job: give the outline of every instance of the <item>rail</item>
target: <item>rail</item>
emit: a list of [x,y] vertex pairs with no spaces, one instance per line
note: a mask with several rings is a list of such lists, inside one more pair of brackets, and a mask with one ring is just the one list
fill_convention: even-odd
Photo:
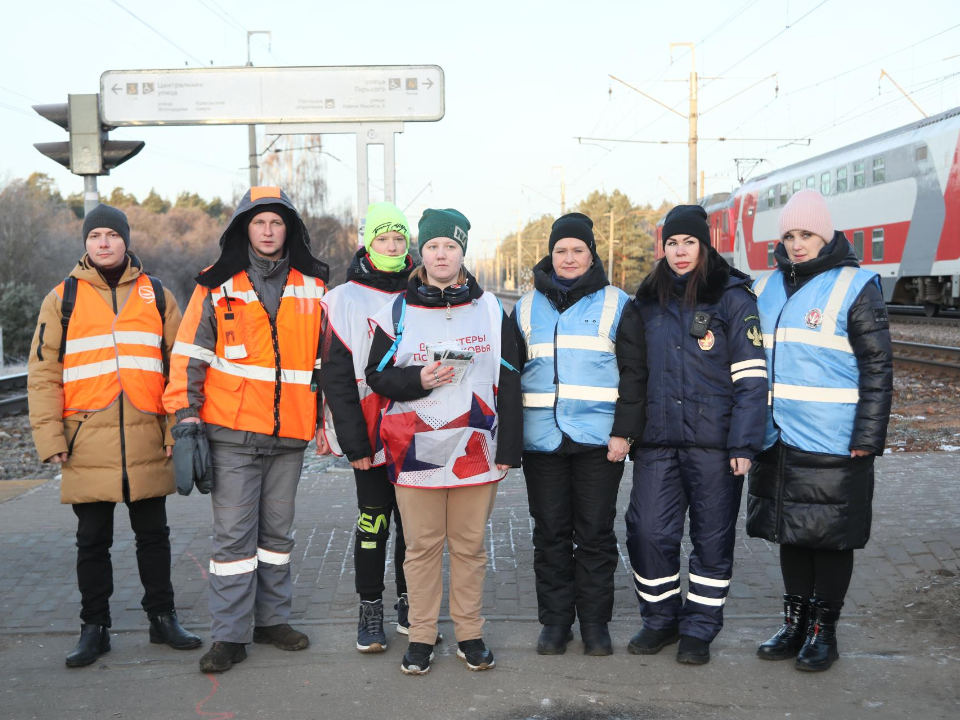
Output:
[[960,376],[960,348],[901,341],[891,341],[894,354],[894,363],[902,367],[911,367],[921,370],[934,370],[953,376]]

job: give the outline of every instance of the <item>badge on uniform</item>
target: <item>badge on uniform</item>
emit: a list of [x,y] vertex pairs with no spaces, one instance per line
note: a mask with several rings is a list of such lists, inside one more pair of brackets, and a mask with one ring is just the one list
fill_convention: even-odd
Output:
[[755,325],[749,327],[746,332],[747,337],[755,347],[762,347],[763,343],[762,334],[759,328]]
[[704,336],[698,339],[698,344],[701,350],[708,351],[712,349],[715,343],[715,337],[711,330],[707,330]]
[[815,329],[821,326],[823,318],[821,310],[817,308],[813,308],[806,313],[804,320],[808,328]]

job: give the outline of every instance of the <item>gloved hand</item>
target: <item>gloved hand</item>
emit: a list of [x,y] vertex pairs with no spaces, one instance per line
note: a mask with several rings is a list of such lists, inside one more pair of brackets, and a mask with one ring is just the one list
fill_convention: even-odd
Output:
[[173,458],[178,494],[189,495],[195,484],[200,494],[209,494],[212,488],[212,466],[209,446],[203,422],[179,422],[170,430],[175,442],[173,452]]

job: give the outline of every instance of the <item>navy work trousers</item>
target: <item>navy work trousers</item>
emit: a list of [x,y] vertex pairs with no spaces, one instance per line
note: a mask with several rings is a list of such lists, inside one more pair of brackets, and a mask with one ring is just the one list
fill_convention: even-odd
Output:
[[[727,450],[704,448],[677,448],[661,447],[640,449],[635,456],[633,488],[626,516],[627,542],[644,625],[653,629],[679,628],[680,633],[711,642],[723,626],[723,608],[731,582],[736,527],[742,488],[742,477],[733,475]],[[689,560],[689,587],[685,601],[681,600],[680,577],[680,557],[685,518],[689,509],[690,537],[693,547]]]

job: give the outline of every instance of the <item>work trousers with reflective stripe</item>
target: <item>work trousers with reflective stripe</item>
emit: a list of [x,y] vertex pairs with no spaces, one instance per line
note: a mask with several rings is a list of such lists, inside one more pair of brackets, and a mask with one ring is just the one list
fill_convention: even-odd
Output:
[[[83,623],[111,626],[109,603],[113,590],[113,571],[110,550],[113,543],[115,502],[92,502],[71,505],[78,519],[77,538],[77,570],[78,584],[81,595],[81,619]],[[166,497],[157,497],[127,503],[131,527],[135,535],[137,563],[140,579],[144,589],[141,604],[149,618],[174,611],[174,592],[171,582],[171,553],[165,506]]]
[[449,548],[449,607],[457,642],[481,638],[484,619],[481,615],[483,599],[483,587],[487,566],[485,539],[487,524],[494,506],[498,482],[479,485],[439,489],[396,486],[396,497],[403,519],[403,529],[406,541],[405,573],[409,583],[409,641],[435,644],[442,597],[442,573],[444,544]]
[[578,617],[581,623],[607,623],[611,620],[614,601],[614,578],[618,562],[617,540],[614,530],[617,496],[625,464],[607,461],[607,448],[603,447],[573,454],[524,453],[522,461],[527,490],[530,513],[535,522],[533,534],[535,574],[539,621],[545,625],[572,625]]
[[291,531],[295,510],[295,499],[303,462],[303,450],[254,453],[239,451],[236,445],[210,443],[213,466],[212,504],[214,523],[213,545],[209,573],[209,602],[212,619],[210,640],[240,643],[251,643],[253,625],[268,626],[289,622],[292,603],[292,587],[289,561],[294,542]]
[[[743,478],[732,474],[727,450],[707,448],[649,448],[639,450],[635,458],[633,488],[626,516],[627,544],[644,625],[653,629],[679,628],[680,633],[711,642],[723,626],[723,609],[731,579],[736,532]],[[682,602],[680,587],[680,558],[685,519],[689,509],[689,535],[693,548],[689,558],[689,586],[686,599]]]
[[388,479],[385,465],[364,470],[354,470],[358,507],[358,519],[355,534],[354,562],[355,566],[355,586],[361,600],[374,601],[382,598],[385,587],[384,583],[391,514],[395,522],[395,545],[394,558],[397,593],[398,597],[408,591],[403,568],[406,547],[403,535],[403,529],[394,486]]

